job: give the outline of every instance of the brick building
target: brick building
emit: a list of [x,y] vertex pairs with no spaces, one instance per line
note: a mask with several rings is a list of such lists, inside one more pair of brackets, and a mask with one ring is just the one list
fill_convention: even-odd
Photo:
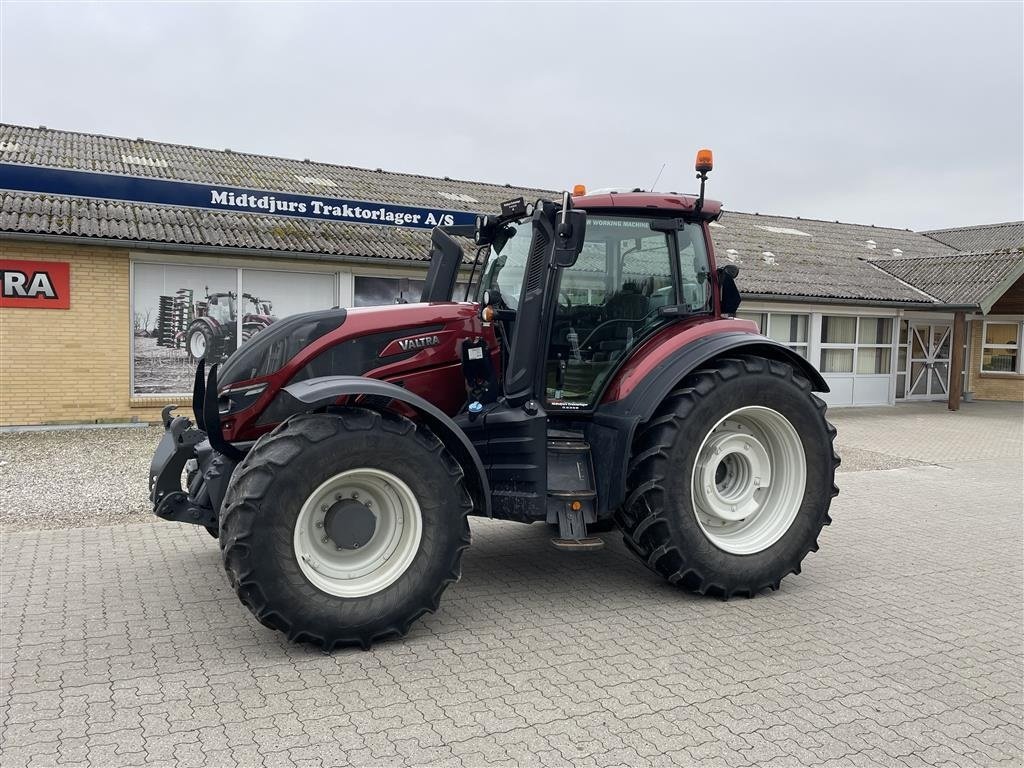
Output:
[[[513,197],[551,196],[550,191],[386,172],[136,140],[0,124],[0,248],[5,288],[0,314],[0,426],[70,422],[153,421],[166,401],[183,401],[191,387],[191,363],[185,333],[197,317],[220,318],[219,334],[205,339],[223,356],[274,317],[330,306],[357,306],[418,299],[432,225],[447,222],[463,223]],[[972,397],[1024,400],[1024,372],[1020,350],[1024,314],[1024,222],[930,233],[728,211],[713,227],[717,263],[737,263],[745,299],[741,312],[812,361],[830,382],[832,405],[892,404],[905,399],[948,399],[959,387]],[[957,349],[967,361],[957,377]]]

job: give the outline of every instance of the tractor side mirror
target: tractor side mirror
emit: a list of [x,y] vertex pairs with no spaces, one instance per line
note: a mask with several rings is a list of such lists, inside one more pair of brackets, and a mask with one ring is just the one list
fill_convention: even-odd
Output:
[[586,211],[573,209],[570,196],[567,191],[563,196],[562,210],[556,216],[555,244],[553,251],[554,265],[558,267],[571,267],[575,264],[584,244],[586,228]]
[[736,278],[739,273],[739,267],[734,264],[728,264],[717,268],[720,297],[720,307],[723,315],[734,315],[741,303],[741,295],[736,284]]

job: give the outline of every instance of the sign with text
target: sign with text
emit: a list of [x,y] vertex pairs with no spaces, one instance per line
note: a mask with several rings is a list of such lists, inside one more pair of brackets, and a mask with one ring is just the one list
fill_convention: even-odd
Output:
[[70,265],[65,262],[11,260],[2,259],[0,263],[0,285],[2,289],[0,296],[0,308],[70,309]]
[[361,224],[431,229],[435,226],[470,225],[475,223],[477,213],[291,193],[262,191],[221,185],[205,184],[25,165],[0,163],[0,189],[16,191],[116,200],[146,204],[160,204],[278,216],[286,216]]

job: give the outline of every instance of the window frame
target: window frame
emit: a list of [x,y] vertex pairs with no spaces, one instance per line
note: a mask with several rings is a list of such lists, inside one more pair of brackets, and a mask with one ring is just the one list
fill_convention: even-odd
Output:
[[[1010,320],[990,319],[986,318],[983,322],[981,337],[981,346],[979,358],[979,373],[988,376],[1015,376],[1024,375],[1024,360],[1022,360],[1022,340],[1024,340],[1024,320]],[[1016,365],[1013,371],[1003,371],[989,370],[985,368],[985,354],[988,349],[1012,350],[1016,352]],[[1017,344],[991,344],[987,342],[987,329],[991,325],[1017,326]]]
[[[823,340],[824,323],[820,324],[818,341],[819,357],[819,365],[815,367],[824,375],[867,376],[879,376],[894,377],[894,365],[898,365],[898,357],[894,360],[892,335],[897,318],[890,315],[862,314],[853,315],[822,312],[821,319],[828,317],[835,317],[844,318],[853,317],[855,321],[853,342],[827,342]],[[860,348],[869,349],[889,349],[889,363],[887,372],[862,372],[858,371],[859,361],[859,352]],[[889,334],[889,342],[865,343],[860,342],[861,319],[887,320],[891,322]],[[821,353],[829,350],[853,350],[851,370],[845,371],[821,371]]]
[[761,322],[755,321],[759,328],[761,335],[771,338],[768,333],[771,323],[772,316],[803,317],[807,318],[807,340],[802,342],[786,342],[776,339],[774,340],[792,350],[810,363],[810,341],[812,330],[812,322],[813,312],[790,311],[754,310],[746,311],[739,309],[734,317],[741,319],[752,319],[752,316],[760,316],[763,320],[763,328]]

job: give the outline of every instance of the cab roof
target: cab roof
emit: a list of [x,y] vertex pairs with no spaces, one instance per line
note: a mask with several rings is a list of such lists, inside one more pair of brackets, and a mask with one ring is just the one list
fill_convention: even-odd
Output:
[[[641,192],[608,192],[573,197],[573,205],[586,210],[594,210],[611,208],[646,211],[655,210],[685,216],[695,216],[697,196],[671,193]],[[720,217],[722,210],[722,202],[705,198],[703,207],[697,217],[703,220],[713,221]]]

